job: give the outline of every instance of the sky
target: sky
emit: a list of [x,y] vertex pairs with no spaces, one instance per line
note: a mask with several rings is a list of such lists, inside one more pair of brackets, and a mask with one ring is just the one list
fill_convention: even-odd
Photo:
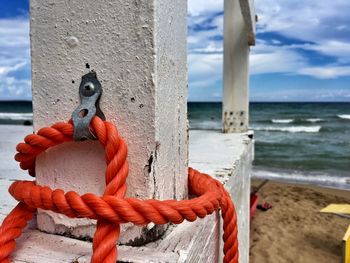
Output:
[[[350,0],[310,0],[306,1],[294,0],[255,0],[256,12],[258,16],[256,45],[251,48],[250,59],[250,101],[350,101]],[[188,0],[188,37],[189,101],[221,101],[222,97],[223,27],[223,0]],[[1,0],[0,19],[0,100],[31,99],[30,49],[28,0]]]

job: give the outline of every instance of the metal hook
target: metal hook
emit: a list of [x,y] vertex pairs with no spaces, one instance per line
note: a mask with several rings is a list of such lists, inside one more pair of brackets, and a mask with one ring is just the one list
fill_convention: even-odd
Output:
[[99,101],[102,94],[102,88],[101,84],[98,80],[95,72],[91,72],[81,77],[83,78],[80,84],[79,89],[80,105],[76,108],[72,114],[73,123],[74,127],[74,133],[73,137],[75,141],[80,141],[88,139],[95,140],[97,139],[93,134],[90,129],[90,124],[93,117],[97,116],[104,120],[105,120],[105,117],[99,106]]

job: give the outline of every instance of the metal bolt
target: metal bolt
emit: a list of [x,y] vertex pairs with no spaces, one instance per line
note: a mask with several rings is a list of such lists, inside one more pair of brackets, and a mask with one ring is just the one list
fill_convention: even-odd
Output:
[[84,84],[84,88],[83,92],[84,96],[92,96],[95,92],[95,87],[93,83],[91,82],[86,82],[88,83]]

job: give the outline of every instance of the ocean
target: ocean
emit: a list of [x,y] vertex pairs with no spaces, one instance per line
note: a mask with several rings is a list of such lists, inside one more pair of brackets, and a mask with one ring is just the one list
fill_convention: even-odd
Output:
[[[254,130],[255,148],[255,156],[253,177],[258,178],[263,178],[328,186],[350,190],[350,103],[272,103],[250,103],[250,128]],[[221,130],[222,103],[188,102],[188,110],[190,129],[206,129]],[[7,124],[32,125],[32,107],[30,102],[0,102],[0,124]]]
[[[255,147],[255,155],[253,176],[256,178],[282,180],[286,181],[320,185],[337,188],[350,189],[350,103],[267,103],[250,103],[250,129],[254,129]],[[193,103],[189,102],[188,106],[190,129],[221,129],[222,103]]]
[[32,103],[28,101],[0,101],[0,125],[3,124],[8,124],[13,125],[11,124],[26,125],[31,125],[32,123],[33,116],[32,109]]

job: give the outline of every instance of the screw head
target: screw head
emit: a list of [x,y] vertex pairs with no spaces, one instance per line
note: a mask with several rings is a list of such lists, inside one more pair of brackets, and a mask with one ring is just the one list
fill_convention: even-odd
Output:
[[92,96],[95,92],[95,87],[93,83],[92,82],[88,82],[84,84],[83,89],[83,95],[86,96]]

